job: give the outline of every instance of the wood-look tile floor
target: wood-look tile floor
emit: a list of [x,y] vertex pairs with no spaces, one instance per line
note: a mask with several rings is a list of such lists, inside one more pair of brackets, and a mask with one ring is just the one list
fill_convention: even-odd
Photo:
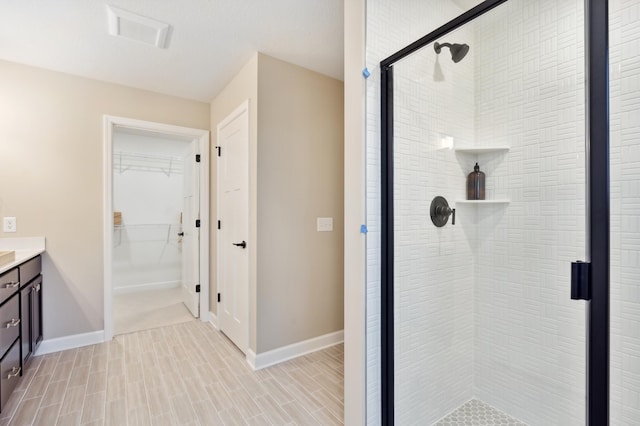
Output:
[[123,334],[191,321],[194,317],[183,303],[181,297],[182,287],[159,289],[118,294],[113,295],[113,309],[114,335]]
[[195,321],[118,336],[111,342],[35,357],[28,366],[22,379],[0,416],[0,425],[266,425],[341,425],[343,417],[343,345],[338,345],[255,372],[245,363],[244,356],[228,339],[209,324]]

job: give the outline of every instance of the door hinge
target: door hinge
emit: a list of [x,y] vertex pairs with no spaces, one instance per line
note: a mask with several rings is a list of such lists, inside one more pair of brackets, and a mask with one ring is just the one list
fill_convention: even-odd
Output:
[[217,151],[217,156],[220,157],[221,155],[221,146],[217,146],[215,147]]
[[217,229],[220,230],[221,228],[221,222],[219,219],[217,222]]
[[217,299],[218,303],[221,302],[221,293],[217,293]]
[[591,300],[590,275],[590,263],[581,261],[571,262],[571,299],[576,300]]
[[200,284],[198,284],[197,286],[196,284],[196,290],[195,288],[196,293],[200,293]]
[[199,228],[201,225],[201,223],[199,219],[197,221],[196,219],[195,226],[197,228]]
[[198,163],[202,162],[201,161],[201,156],[200,154],[196,154],[195,157],[195,161]]

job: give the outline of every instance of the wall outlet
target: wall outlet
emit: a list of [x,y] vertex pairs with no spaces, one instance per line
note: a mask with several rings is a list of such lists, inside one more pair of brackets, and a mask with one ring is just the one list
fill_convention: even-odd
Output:
[[322,218],[318,217],[320,218],[317,218],[317,231],[320,232],[329,232],[333,231],[333,219],[332,217],[328,217]]
[[16,217],[4,217],[3,220],[3,232],[8,233],[17,231],[17,226]]

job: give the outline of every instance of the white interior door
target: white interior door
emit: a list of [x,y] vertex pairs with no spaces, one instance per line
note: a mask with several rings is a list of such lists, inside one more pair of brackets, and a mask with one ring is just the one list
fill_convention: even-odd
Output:
[[182,242],[182,301],[197,319],[200,315],[200,293],[197,287],[200,283],[199,269],[199,227],[196,227],[196,222],[199,218],[199,165],[196,161],[196,155],[198,151],[198,142],[194,140],[189,145],[184,157],[182,228],[183,237]]
[[227,335],[242,352],[246,353],[248,347],[249,325],[249,243],[249,198],[248,194],[249,184],[249,121],[248,100],[217,126],[219,151],[218,162],[218,203],[220,226],[218,237],[218,290],[220,294],[218,309],[219,324],[221,331]]

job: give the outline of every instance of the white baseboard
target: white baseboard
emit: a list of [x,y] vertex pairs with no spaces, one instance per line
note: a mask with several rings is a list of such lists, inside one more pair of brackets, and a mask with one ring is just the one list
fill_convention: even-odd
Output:
[[205,322],[211,322],[211,316],[210,318],[211,313],[203,310],[200,310],[200,315],[199,317],[200,321]]
[[219,330],[218,318],[217,317],[213,312],[209,312],[209,321],[213,326],[216,330]]
[[104,330],[73,335],[50,339],[43,340],[40,345],[35,355],[44,355],[50,353],[86,346],[105,342],[104,341]]
[[246,361],[253,370],[255,371],[261,369],[256,367],[256,361],[257,355],[251,349],[247,349],[246,357]]
[[182,286],[180,281],[166,281],[164,282],[157,282],[140,284],[120,286],[118,287],[113,287],[113,294],[120,294],[153,290],[175,288]]
[[246,355],[246,362],[255,370],[259,370],[303,355],[330,347],[343,342],[344,340],[344,330],[335,332],[320,336],[262,353],[256,354],[249,349]]

